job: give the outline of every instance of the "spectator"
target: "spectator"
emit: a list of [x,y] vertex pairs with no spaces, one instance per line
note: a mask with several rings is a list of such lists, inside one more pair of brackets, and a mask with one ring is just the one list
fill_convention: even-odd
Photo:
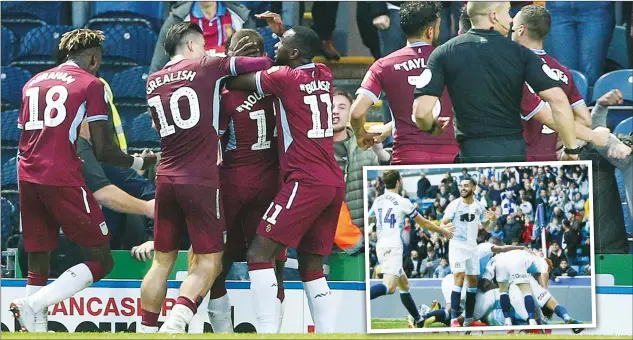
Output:
[[427,191],[431,186],[431,185],[430,181],[426,177],[424,173],[420,174],[420,178],[417,183],[417,198],[422,199],[426,198],[426,195]]
[[483,189],[482,188],[480,201],[482,205],[486,208],[491,207],[492,205],[492,201],[489,195],[487,189]]
[[442,257],[439,265],[435,270],[433,276],[435,278],[443,278],[450,274],[451,270],[448,261],[445,257]]
[[576,192],[574,196],[573,204],[574,210],[582,214],[584,214],[585,205],[585,201],[582,197],[582,195],[580,192]]
[[545,48],[551,56],[570,69],[577,70],[585,75],[591,87],[604,71],[608,49],[615,26],[615,5],[613,1],[583,2],[561,1],[563,2],[546,2],[546,7],[551,15],[551,29],[545,41]]
[[436,268],[439,266],[440,261],[435,255],[435,253],[432,248],[428,247],[427,250],[427,256],[422,262],[420,270],[420,278],[432,278]]
[[388,2],[380,1],[371,2],[369,17],[371,17],[374,26],[378,30],[378,34],[380,46],[381,58],[395,51],[404,47],[407,43],[407,39],[400,26],[400,5],[404,2],[396,2],[392,1]]
[[208,55],[224,54],[226,42],[230,40],[234,32],[238,31],[244,28],[255,28],[256,24],[251,16],[248,8],[238,2],[212,1],[188,1],[184,2],[177,2],[171,9],[171,13],[164,23],[159,34],[150,68],[150,74],[162,69],[169,59],[164,47],[164,42],[167,32],[174,24],[184,21],[189,21],[197,23],[202,27],[205,41],[205,49]]
[[552,272],[550,277],[553,281],[558,282],[559,282],[558,276],[559,277],[569,277],[573,278],[579,274],[570,266],[569,265],[567,260],[563,259],[560,263],[559,267],[555,268]]
[[552,261],[552,264],[554,268],[558,268],[562,260],[566,260],[566,258],[563,251],[560,247],[559,243],[555,241],[554,240],[551,244],[548,258]]
[[480,225],[478,229],[477,239],[476,240],[478,244],[486,242],[486,241],[489,237],[490,233],[489,233]]
[[578,247],[580,244],[581,237],[577,225],[572,226],[570,220],[565,220],[563,223],[563,227],[564,229],[562,245],[568,261],[573,265],[577,254]]
[[425,215],[429,216],[432,214],[436,214],[437,216],[437,210],[440,206],[440,199],[438,199],[436,198],[431,206],[427,207],[426,212],[425,210]]
[[507,222],[503,228],[504,236],[504,243],[507,245],[511,244],[515,240],[520,240],[521,234],[522,225],[518,224],[515,219],[515,215],[511,214],[507,216]]
[[334,46],[333,35],[335,28],[339,2],[337,1],[315,1],[312,6],[313,24],[312,29],[318,34],[321,40],[321,50],[326,59],[339,60],[341,56]]
[[514,239],[511,244],[512,246],[516,246],[520,245],[520,243],[519,239]]
[[518,208],[513,197],[513,194],[508,194],[510,195],[506,195],[504,199],[503,197],[501,208],[502,208],[502,215],[508,215],[516,213],[518,210]]
[[534,226],[531,220],[531,218],[527,217],[524,222],[523,225],[521,243],[527,245],[532,243],[533,228]]
[[531,219],[533,219],[534,215],[532,204],[530,202],[531,198],[528,196],[525,196],[525,195],[521,197],[521,201],[520,210],[523,214]]
[[464,179],[468,179],[472,177],[470,176],[472,175],[468,174],[468,170],[467,168],[463,168],[462,171],[462,175],[459,176],[459,180],[460,182],[464,180]]
[[444,198],[444,199],[448,200],[450,195],[451,194],[447,191],[447,187],[443,184],[441,184],[439,189],[439,193],[437,194],[437,198],[440,199]]
[[494,237],[504,240],[504,232],[499,224],[497,224],[494,229],[491,233],[491,236]]
[[438,258],[447,257],[448,253],[444,247],[442,245],[442,241],[443,240],[439,239],[435,241],[434,242],[434,246],[435,258]]
[[[350,116],[350,107],[352,103],[352,98],[350,94],[336,87],[333,91],[333,113],[334,147],[335,157],[344,175],[346,182],[346,191],[345,202],[349,209],[353,224],[362,230],[364,229],[363,198],[363,166],[379,165],[379,160],[388,163],[390,158],[390,154],[382,148],[382,144],[378,143],[373,146],[370,150],[364,150],[358,147],[355,136],[351,128],[347,126]],[[346,250],[347,253],[354,253],[359,251],[362,246],[362,239],[357,248],[356,246]]]
[[419,257],[417,250],[412,250],[409,257],[406,258],[404,264],[404,269],[405,273],[408,278],[420,278],[420,269],[422,262]]
[[356,3],[356,17],[357,25],[362,42],[370,51],[373,58],[377,60],[381,58],[382,54],[380,48],[380,41],[378,33],[378,29],[374,26],[373,21],[369,14],[375,2],[366,2],[360,1]]

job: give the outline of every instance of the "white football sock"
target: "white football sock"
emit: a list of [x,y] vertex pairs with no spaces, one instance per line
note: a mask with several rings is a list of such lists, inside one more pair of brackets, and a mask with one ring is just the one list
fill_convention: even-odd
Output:
[[208,310],[209,320],[211,325],[214,333],[234,333],[234,330],[231,318],[231,304],[228,293],[223,296],[219,298],[215,299],[210,299],[208,305],[207,312]]
[[276,304],[277,298],[277,280],[273,268],[262,269],[249,271],[249,276],[251,280],[251,285],[250,289],[252,294],[255,312],[258,322],[258,333],[278,333],[279,311]]
[[90,286],[93,282],[93,276],[88,266],[81,262],[67,270],[57,279],[50,284],[42,288],[35,293],[29,296],[27,300],[29,304],[34,311],[40,311],[58,303],[72,296],[78,292]]
[[194,315],[193,311],[188,307],[182,304],[176,304],[172,309],[169,314],[168,318],[159,331],[161,333],[175,333],[185,333],[185,328],[191,321]]
[[334,304],[334,300],[326,280],[323,277],[309,282],[303,282],[304,291],[308,299],[310,309],[317,333],[335,333],[336,314],[333,309]]
[[[48,331],[47,325],[48,319],[48,308],[45,308],[40,311],[36,311],[35,320],[35,327],[33,331],[37,333],[44,333]],[[26,297],[30,296],[34,294],[46,286],[42,286],[28,285],[27,283],[26,290]]]
[[282,303],[278,298],[276,302],[279,310],[279,322],[278,329],[281,330],[281,328],[283,320],[284,313],[285,299]]

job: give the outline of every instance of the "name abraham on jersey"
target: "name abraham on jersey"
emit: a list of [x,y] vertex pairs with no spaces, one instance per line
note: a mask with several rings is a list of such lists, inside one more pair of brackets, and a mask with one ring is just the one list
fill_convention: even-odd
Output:
[[243,103],[238,106],[234,109],[238,112],[249,111],[256,104],[262,99],[270,95],[268,94],[263,94],[263,95],[256,92],[252,92],[246,99]]
[[412,59],[402,62],[403,63],[394,64],[393,66],[396,71],[400,71],[403,70],[408,72],[409,71],[417,69],[426,68],[426,63],[424,58],[414,58],[416,59]]
[[158,88],[164,85],[179,81],[188,81],[193,82],[198,72],[187,70],[180,70],[180,71],[167,74],[163,75],[162,77],[158,77],[148,82],[146,92],[149,95]]
[[328,81],[318,80],[314,80],[309,83],[305,84],[300,84],[300,90],[309,94],[312,94],[313,92],[320,91],[330,92],[331,83]]
[[68,73],[64,72],[45,72],[40,74],[35,78],[33,79],[29,85],[29,87],[30,87],[42,81],[49,80],[57,80],[65,82],[68,85],[74,82],[75,78],[69,75]]

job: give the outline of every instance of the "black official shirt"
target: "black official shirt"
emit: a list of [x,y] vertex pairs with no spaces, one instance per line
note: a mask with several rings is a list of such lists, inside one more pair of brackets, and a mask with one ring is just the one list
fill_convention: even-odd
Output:
[[537,93],[561,85],[557,75],[533,52],[503,36],[495,30],[472,29],[467,32],[450,40],[433,51],[429,59],[427,67],[418,79],[414,93],[415,98],[425,95],[440,97],[445,87],[448,89],[455,114],[455,132],[457,141],[486,137],[515,136],[522,139],[521,108],[521,100],[524,83],[527,82]]
[[106,186],[110,185],[111,183],[106,176],[99,162],[95,156],[90,142],[82,137],[79,137],[77,143],[77,152],[79,157],[82,161],[82,173],[87,186],[91,192],[95,192]]

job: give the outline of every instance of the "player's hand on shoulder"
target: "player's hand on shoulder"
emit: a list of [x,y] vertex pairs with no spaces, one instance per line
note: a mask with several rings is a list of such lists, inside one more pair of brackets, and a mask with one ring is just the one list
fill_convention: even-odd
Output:
[[609,106],[615,105],[624,103],[623,102],[623,94],[617,89],[613,89],[602,96],[597,100],[597,104],[604,107]]
[[150,259],[151,259],[152,252],[154,249],[154,241],[148,241],[138,246],[133,247],[131,251],[131,256],[135,257],[138,261],[142,261],[144,262]]

